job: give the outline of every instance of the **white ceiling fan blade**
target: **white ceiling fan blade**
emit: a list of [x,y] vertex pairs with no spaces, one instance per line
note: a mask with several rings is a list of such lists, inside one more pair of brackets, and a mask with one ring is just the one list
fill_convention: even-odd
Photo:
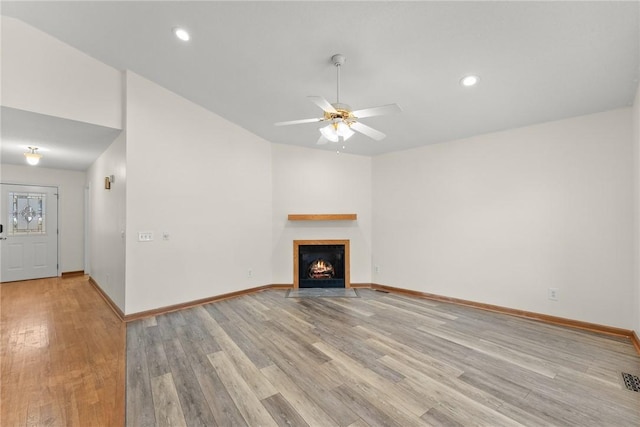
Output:
[[385,134],[370,127],[359,122],[355,122],[350,125],[351,129],[359,132],[375,140],[379,141],[385,138],[386,136]]
[[317,144],[320,145],[324,145],[328,143],[329,142],[322,134],[317,141]]
[[353,111],[352,114],[357,118],[362,118],[376,116],[384,115],[401,112],[401,108],[396,104],[389,104],[384,106],[374,107]]
[[308,96],[308,97],[311,101],[317,105],[324,111],[328,113],[337,113],[337,112],[333,106],[324,98],[320,96]]
[[281,122],[274,123],[275,126],[282,126],[299,124],[320,122],[324,120],[324,118],[312,118],[310,119],[305,119],[289,121]]

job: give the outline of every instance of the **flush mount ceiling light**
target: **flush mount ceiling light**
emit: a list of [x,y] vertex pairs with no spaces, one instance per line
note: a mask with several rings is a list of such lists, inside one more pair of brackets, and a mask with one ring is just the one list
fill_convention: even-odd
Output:
[[383,115],[400,112],[401,110],[397,104],[392,104],[352,111],[348,105],[340,103],[340,68],[345,63],[346,59],[342,54],[336,54],[331,57],[331,61],[335,66],[337,70],[337,91],[336,102],[331,104],[324,98],[320,96],[308,96],[309,99],[324,111],[323,117],[274,123],[277,126],[292,125],[297,124],[323,122],[329,122],[329,124],[319,129],[321,135],[317,143],[322,144],[333,142],[345,141],[357,132],[361,133],[377,141],[384,139],[386,135],[358,121],[363,118]]
[[42,155],[36,152],[38,149],[38,147],[29,147],[27,148],[31,151],[29,152],[24,153],[24,155],[29,165],[37,165],[39,162]]
[[186,42],[190,40],[190,35],[184,28],[176,27],[173,30],[174,35],[179,39]]
[[475,75],[467,75],[460,80],[460,83],[462,86],[469,87],[473,86],[477,84],[479,80],[479,77]]

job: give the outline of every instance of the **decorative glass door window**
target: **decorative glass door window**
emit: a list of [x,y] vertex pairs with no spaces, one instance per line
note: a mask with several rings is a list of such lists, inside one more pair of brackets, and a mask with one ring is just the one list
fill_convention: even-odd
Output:
[[45,211],[46,194],[42,193],[27,193],[25,192],[17,193],[9,192],[9,226],[7,231],[9,235],[46,234]]

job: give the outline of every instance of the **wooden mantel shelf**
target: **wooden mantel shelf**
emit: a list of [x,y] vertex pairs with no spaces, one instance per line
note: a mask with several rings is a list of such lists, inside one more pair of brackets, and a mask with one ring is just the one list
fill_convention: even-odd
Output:
[[350,214],[288,214],[288,220],[293,221],[348,221],[357,220],[357,214],[354,213]]

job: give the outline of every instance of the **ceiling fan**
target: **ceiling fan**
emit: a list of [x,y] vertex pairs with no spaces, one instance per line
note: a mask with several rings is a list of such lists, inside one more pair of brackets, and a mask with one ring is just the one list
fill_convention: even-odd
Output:
[[363,118],[401,112],[400,107],[396,104],[391,104],[357,110],[351,110],[349,105],[340,103],[340,68],[345,63],[346,57],[340,54],[335,54],[331,59],[337,70],[337,95],[335,104],[330,103],[324,98],[320,96],[309,96],[308,99],[321,108],[324,112],[323,117],[288,121],[275,123],[275,126],[282,126],[309,123],[322,122],[328,122],[327,126],[320,128],[321,135],[317,142],[319,144],[325,144],[329,142],[335,142],[344,141],[354,135],[355,131],[363,134],[377,141],[384,139],[387,135],[362,123],[358,120]]

